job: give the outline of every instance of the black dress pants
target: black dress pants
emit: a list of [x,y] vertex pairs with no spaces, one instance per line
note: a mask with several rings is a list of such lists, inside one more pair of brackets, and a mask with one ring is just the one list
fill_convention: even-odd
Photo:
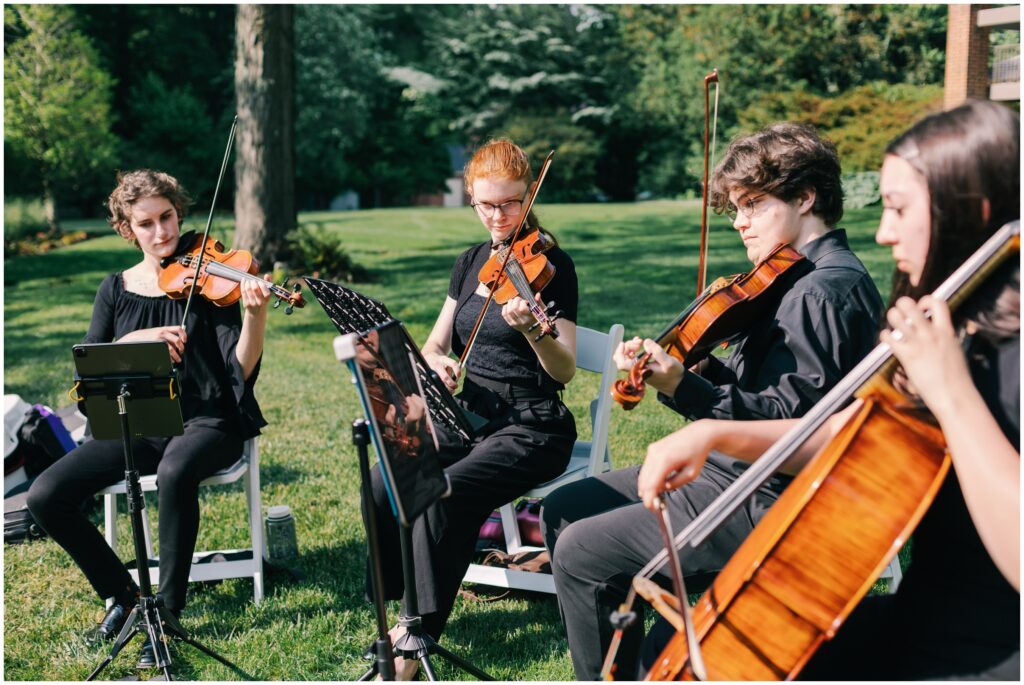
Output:
[[[578,680],[597,680],[614,631],[608,618],[626,596],[636,573],[664,548],[657,519],[642,503],[636,492],[639,466],[603,474],[561,487],[544,500],[541,517],[542,529],[551,558],[560,611],[566,628],[575,674]],[[687,545],[679,554],[684,575],[696,582],[688,591],[699,591],[722,568],[779,494],[764,487],[696,550]],[[708,462],[697,479],[667,496],[668,508],[674,532],[678,533],[735,481],[735,476]],[[635,624],[624,632],[618,652],[616,676],[620,679],[635,680],[643,631],[643,602],[639,599],[634,605],[639,617]],[[665,567],[651,579],[670,589],[670,571]]]
[[[179,611],[185,606],[188,577],[199,527],[198,488],[200,481],[236,461],[241,456],[243,441],[237,435],[206,426],[186,426],[184,434],[176,437],[135,439],[132,444],[134,462],[141,475],[157,474],[159,506],[160,595],[168,608]],[[94,440],[77,447],[45,470],[33,483],[28,493],[28,506],[34,518],[50,536],[70,554],[101,598],[116,597],[132,584],[130,575],[97,528],[90,523],[82,508],[84,501],[100,490],[123,479],[126,474],[123,447],[121,440]]]
[[[411,535],[416,581],[417,607],[426,632],[438,640],[446,624],[463,578],[473,557],[480,528],[494,509],[513,500],[529,490],[560,475],[566,468],[576,436],[573,416],[557,398],[517,400],[479,388],[471,388],[467,379],[466,390],[459,396],[471,411],[492,420],[471,446],[458,449],[447,446],[439,455],[452,487],[451,495],[431,505],[413,524]],[[380,542],[386,599],[403,599],[402,615],[407,615],[400,550],[399,525],[391,510],[378,463],[371,471],[371,483]],[[366,594],[371,597],[369,573]]]

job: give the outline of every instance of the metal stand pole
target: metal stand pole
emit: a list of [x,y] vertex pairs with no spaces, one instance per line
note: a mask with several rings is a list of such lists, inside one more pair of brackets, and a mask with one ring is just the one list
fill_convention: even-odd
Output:
[[139,602],[131,611],[109,654],[85,680],[92,681],[138,633],[145,633],[153,645],[157,668],[162,669],[165,680],[172,680],[170,669],[171,659],[168,647],[170,636],[189,644],[233,670],[247,680],[255,679],[237,666],[204,645],[190,638],[174,614],[165,608],[159,598],[153,595],[149,570],[149,559],[144,537],[143,511],[145,503],[138,472],[134,462],[126,403],[131,397],[127,383],[121,386],[117,399],[126,469],[125,475],[128,505],[131,521],[140,589]]
[[379,673],[384,681],[391,681],[395,680],[394,656],[388,630],[385,606],[383,576],[381,569],[379,540],[372,496],[368,451],[370,437],[366,419],[357,419],[352,423],[353,441],[357,448],[361,480],[361,503],[367,527],[370,566],[378,632],[378,638],[367,652],[367,656],[374,660],[370,667],[359,680],[365,681]]

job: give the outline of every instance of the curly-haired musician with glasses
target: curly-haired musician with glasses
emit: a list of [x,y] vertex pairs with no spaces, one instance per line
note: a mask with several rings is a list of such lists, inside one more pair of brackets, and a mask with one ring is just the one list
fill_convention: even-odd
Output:
[[[711,357],[692,368],[686,368],[651,339],[625,341],[614,354],[619,369],[628,370],[643,351],[651,354],[649,383],[658,390],[661,402],[689,419],[708,418],[748,420],[797,417],[806,412],[872,348],[882,309],[882,299],[861,261],[851,252],[844,230],[835,228],[843,213],[840,164],[835,148],[808,126],[781,122],[733,141],[713,177],[710,196],[713,209],[730,217],[752,263],[763,261],[778,244],[788,244],[806,258],[784,274],[783,292],[736,341],[728,358]],[[597,476],[561,488],[545,499],[542,522],[577,678],[596,680],[613,632],[607,618],[627,593],[632,576],[662,547],[658,526],[638,497],[638,466]],[[780,475],[765,484],[740,515],[735,516],[698,551],[690,551],[681,559],[685,573],[705,578],[719,570],[791,479]],[[714,454],[693,483],[667,496],[673,527],[679,531],[736,479],[746,464]],[[642,620],[624,634],[619,653],[619,673],[627,677],[634,673],[642,632]],[[668,574],[654,578],[668,587]]]

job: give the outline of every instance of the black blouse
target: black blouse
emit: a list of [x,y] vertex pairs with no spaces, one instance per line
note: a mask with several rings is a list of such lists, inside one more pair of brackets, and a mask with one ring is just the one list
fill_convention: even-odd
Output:
[[[1020,596],[998,569],[983,544],[964,501],[955,470],[951,469],[930,508],[913,534],[910,566],[898,590],[896,600],[901,613],[926,636],[921,640],[933,649],[936,659],[952,658],[961,645],[970,645],[976,650],[1014,651],[1020,644]],[[977,336],[966,342],[969,367],[976,386],[1006,437],[1020,451],[1020,340],[1019,335],[994,343]]]
[[[235,354],[241,331],[241,306],[217,307],[198,295],[193,300],[186,325],[188,335],[183,361],[178,367],[182,412],[186,425],[203,425],[236,433],[244,439],[257,435],[266,424],[252,390],[259,375],[260,361],[247,381]],[[165,296],[145,296],[125,290],[123,273],[115,273],[105,278],[98,288],[89,329],[83,343],[110,343],[136,330],[181,324],[186,300],[173,300]]]
[[[502,306],[491,300],[466,367],[467,372],[505,383],[523,386],[541,387],[546,390],[561,390],[564,386],[547,374],[525,336],[511,327],[501,316]],[[477,275],[490,255],[490,242],[485,242],[468,250],[458,257],[454,266],[447,294],[457,301],[452,342],[454,353],[461,355],[486,297],[473,294],[479,284]],[[545,302],[554,301],[562,313],[561,318],[575,323],[578,309],[578,283],[574,265],[569,255],[556,246],[545,254],[555,269],[555,274],[542,293]]]

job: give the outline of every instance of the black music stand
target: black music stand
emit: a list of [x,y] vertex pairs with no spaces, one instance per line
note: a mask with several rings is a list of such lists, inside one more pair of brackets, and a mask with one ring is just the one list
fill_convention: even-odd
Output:
[[[430,440],[419,443],[416,455],[403,461],[392,437],[390,441],[382,431],[372,407],[374,400],[368,385],[372,382],[356,360],[358,347],[372,346],[373,342],[366,335],[351,334],[337,337],[334,342],[336,357],[347,364],[353,376],[367,418],[353,422],[353,440],[359,452],[362,505],[366,514],[370,566],[378,633],[378,638],[365,653],[365,657],[372,660],[370,667],[358,680],[367,682],[379,673],[384,680],[394,680],[394,656],[419,660],[429,681],[438,681],[429,655],[438,654],[454,665],[482,680],[494,680],[488,674],[440,645],[423,629],[418,607],[411,542],[411,524],[431,503],[448,494],[450,486],[436,458],[436,445],[429,422]],[[388,633],[379,546],[371,488],[368,449],[371,438],[377,451],[393,511],[398,519],[407,615],[399,616],[399,623],[408,630],[392,647]],[[389,347],[386,338],[390,336],[392,353],[401,338],[400,323],[394,321],[377,328],[381,350]],[[393,368],[396,377],[413,378],[413,369]],[[437,474],[443,476],[444,490],[438,490]],[[388,355],[379,354],[378,361],[384,362]],[[413,362],[410,354],[408,364]]]
[[140,592],[138,604],[132,609],[109,654],[85,680],[93,680],[137,634],[144,633],[153,645],[157,668],[161,669],[166,680],[171,681],[169,644],[170,638],[178,638],[230,668],[247,680],[254,678],[227,659],[190,637],[175,616],[152,591],[142,518],[145,502],[133,456],[131,440],[138,437],[169,437],[183,434],[183,423],[177,393],[177,381],[165,342],[143,342],[84,345],[74,345],[73,352],[76,367],[75,388],[85,405],[94,437],[98,439],[121,439],[125,458],[125,482],[135,550]]

